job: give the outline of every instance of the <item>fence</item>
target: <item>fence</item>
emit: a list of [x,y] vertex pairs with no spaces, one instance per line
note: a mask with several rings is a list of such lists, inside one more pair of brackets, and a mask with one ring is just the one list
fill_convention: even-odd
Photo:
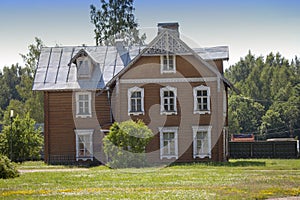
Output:
[[229,154],[230,158],[281,158],[285,159],[290,158],[297,158],[298,156],[297,145],[297,141],[266,141],[263,141],[259,142],[229,142]]

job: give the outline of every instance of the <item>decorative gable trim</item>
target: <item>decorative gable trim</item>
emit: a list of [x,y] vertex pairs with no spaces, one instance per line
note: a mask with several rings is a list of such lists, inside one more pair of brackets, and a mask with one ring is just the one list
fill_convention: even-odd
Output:
[[147,56],[162,55],[168,54],[185,55],[190,55],[192,54],[189,48],[176,36],[169,30],[164,30],[149,46],[145,52],[144,51],[143,56]]

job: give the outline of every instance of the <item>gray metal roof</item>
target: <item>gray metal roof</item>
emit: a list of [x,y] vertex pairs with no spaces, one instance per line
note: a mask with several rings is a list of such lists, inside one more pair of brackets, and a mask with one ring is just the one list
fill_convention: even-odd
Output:
[[[133,47],[129,48],[129,55],[120,55],[122,51],[118,51],[117,47],[111,46],[92,46],[88,47],[78,46],[76,47],[46,47],[42,49],[37,67],[33,86],[33,90],[73,90],[88,89],[92,90],[104,88],[108,82],[122,70],[134,58],[146,47]],[[81,51],[86,52],[93,61],[97,63],[94,68],[91,79],[77,79],[77,67],[73,62],[75,56]],[[224,46],[219,47],[201,48],[192,49],[204,60],[212,60],[223,59],[227,60],[229,58],[228,47]]]
[[[42,48],[36,72],[33,86],[33,90],[60,90],[93,89],[93,90],[105,87],[106,83],[110,80],[120,71],[125,67],[122,58],[125,55],[121,55],[120,56],[115,46],[98,46],[84,47],[48,47]],[[84,50],[97,64],[94,68],[91,79],[77,79],[77,68],[75,64],[71,62],[78,52]],[[140,51],[141,47],[134,47],[129,49],[129,57],[132,58],[138,55]]]
[[198,48],[193,48],[193,49],[202,59],[207,60],[220,60],[218,59],[224,60],[228,60],[229,58],[229,50],[228,46],[218,46],[216,47]]

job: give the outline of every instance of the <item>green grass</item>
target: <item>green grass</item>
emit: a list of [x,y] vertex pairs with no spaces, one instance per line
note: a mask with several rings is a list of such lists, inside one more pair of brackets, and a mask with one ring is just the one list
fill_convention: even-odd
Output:
[[69,167],[61,166],[50,166],[46,165],[41,162],[30,162],[19,165],[18,168],[23,170],[34,169],[51,169],[51,171],[45,172],[24,173],[19,177],[14,179],[0,180],[0,198],[7,199],[264,199],[274,197],[300,196],[300,160],[250,159],[252,160],[232,160],[227,163],[209,163],[187,164],[173,165],[169,167],[161,168],[129,169],[110,169],[104,166],[90,168],[80,171],[59,171],[53,172],[53,169],[69,169]]

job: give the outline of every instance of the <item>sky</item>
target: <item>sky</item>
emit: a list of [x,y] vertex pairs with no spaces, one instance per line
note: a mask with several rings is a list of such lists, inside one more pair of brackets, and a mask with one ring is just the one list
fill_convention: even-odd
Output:
[[[229,61],[225,63],[227,67],[236,63],[250,51],[255,55],[264,57],[271,52],[278,52],[286,58],[290,60],[296,56],[300,57],[300,0],[253,0],[249,1],[231,0],[224,1],[220,0],[150,0],[134,0],[135,14],[140,30],[147,34],[147,41],[151,41],[157,32],[157,22],[179,22],[180,37],[192,47],[229,46]],[[93,26],[90,22],[90,5],[93,4],[99,8],[100,4],[99,0],[9,0],[0,2],[0,68],[18,63],[24,65],[20,54],[28,53],[28,46],[34,43],[34,37],[40,38],[46,46],[53,46],[58,45],[62,46],[95,45]]]

